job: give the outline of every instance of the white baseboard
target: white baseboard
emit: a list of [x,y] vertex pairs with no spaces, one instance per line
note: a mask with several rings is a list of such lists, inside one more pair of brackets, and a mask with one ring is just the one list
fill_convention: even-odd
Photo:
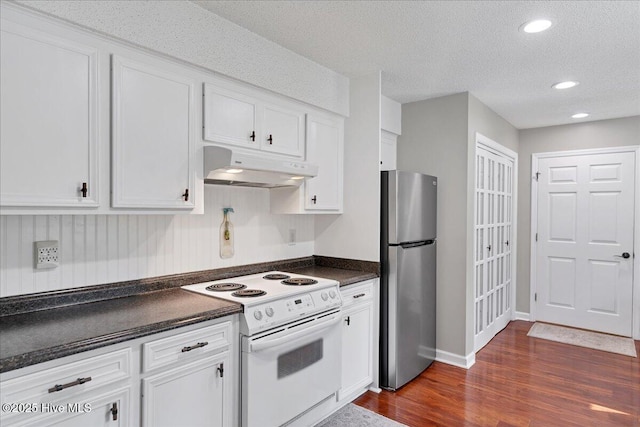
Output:
[[475,364],[475,353],[470,353],[469,355],[465,356],[460,355],[440,350],[436,350],[436,361],[459,367],[466,369],[468,369]]
[[515,314],[515,319],[513,320],[517,320],[530,321],[530,313],[516,311]]

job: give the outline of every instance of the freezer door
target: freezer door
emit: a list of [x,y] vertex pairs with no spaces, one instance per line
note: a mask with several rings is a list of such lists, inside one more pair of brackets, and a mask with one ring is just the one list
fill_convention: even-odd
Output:
[[388,185],[388,191],[381,192],[389,198],[386,204],[388,210],[387,215],[382,215],[388,219],[388,243],[395,243],[410,242],[436,238],[436,227],[437,195],[437,178],[432,176],[417,173],[400,171],[388,171],[388,180],[382,179],[383,184]]
[[435,242],[428,244],[423,243],[416,246],[389,246],[389,271],[385,281],[387,289],[383,290],[383,309],[387,312],[382,316],[387,324],[382,325],[387,348],[382,348],[386,353],[382,358],[383,362],[381,380],[383,387],[395,390],[414,378],[430,365],[435,358],[436,334],[436,246]]

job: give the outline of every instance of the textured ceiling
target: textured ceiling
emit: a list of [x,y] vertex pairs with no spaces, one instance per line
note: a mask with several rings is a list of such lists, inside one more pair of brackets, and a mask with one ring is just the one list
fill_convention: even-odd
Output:
[[[316,62],[351,78],[382,70],[383,95],[404,103],[466,91],[470,92],[519,129],[576,122],[569,117],[575,112],[588,111],[591,115],[586,121],[640,115],[640,1],[194,1],[200,6]],[[517,30],[524,22],[541,17],[549,18],[554,24],[548,31],[537,34],[527,34]],[[577,80],[581,84],[575,88],[561,91],[551,89],[551,84],[566,80]]]

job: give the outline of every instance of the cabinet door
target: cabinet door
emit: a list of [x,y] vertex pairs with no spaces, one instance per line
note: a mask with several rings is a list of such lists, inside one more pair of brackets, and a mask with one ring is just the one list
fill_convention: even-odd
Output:
[[338,401],[359,389],[364,388],[372,382],[372,352],[373,348],[372,335],[372,319],[373,313],[371,301],[363,303],[357,304],[348,310],[344,310],[343,319],[342,352],[342,373],[341,388],[338,394]]
[[298,157],[304,157],[304,112],[292,110],[272,105],[265,105],[263,109],[262,134],[262,138],[260,142],[261,150]]
[[194,83],[187,78],[167,72],[156,66],[114,55],[112,72],[113,116],[113,166],[113,206],[128,208],[193,208],[195,198],[193,193],[194,181],[193,149]]
[[179,426],[202,427],[212,427],[229,425],[228,404],[224,387],[224,372],[229,366],[229,353],[225,352],[175,369],[164,371],[159,374],[142,380],[143,400],[143,427],[172,427]]
[[318,165],[318,176],[305,181],[305,210],[325,210],[338,211],[342,210],[343,204],[343,119],[330,119],[309,115],[307,119],[307,147],[308,151],[307,160]]
[[380,171],[396,170],[397,146],[397,136],[385,131],[381,131],[380,156]]
[[[29,419],[26,423],[17,425],[24,426],[36,427],[49,426],[80,427],[90,426],[95,427],[125,427],[130,425],[131,408],[130,403],[130,387],[115,390],[99,395],[82,396],[72,401],[40,406],[41,413],[45,416]],[[47,416],[47,412],[56,415]]]
[[[0,206],[37,206],[98,207],[97,158],[97,109],[97,53],[95,49],[37,31],[3,19],[0,40],[0,76],[1,80],[0,135]],[[83,184],[87,191],[83,192]]]
[[254,99],[244,95],[207,84],[204,84],[204,140],[257,149],[259,144],[256,140],[257,126],[257,107]]

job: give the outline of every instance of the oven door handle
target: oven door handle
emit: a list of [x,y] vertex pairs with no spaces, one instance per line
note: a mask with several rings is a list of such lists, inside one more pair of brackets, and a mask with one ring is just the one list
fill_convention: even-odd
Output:
[[255,352],[275,347],[282,344],[289,343],[298,338],[309,336],[309,335],[329,328],[341,321],[341,313],[339,312],[333,316],[312,326],[300,330],[293,333],[278,337],[270,338],[265,338],[255,341],[249,343],[249,352]]

